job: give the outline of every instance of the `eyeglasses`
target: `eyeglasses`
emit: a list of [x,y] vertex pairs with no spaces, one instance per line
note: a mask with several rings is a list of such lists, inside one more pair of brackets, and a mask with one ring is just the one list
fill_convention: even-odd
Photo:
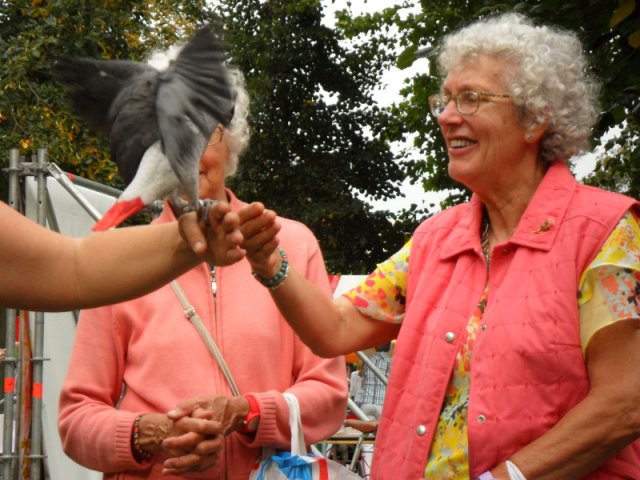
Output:
[[474,115],[478,110],[481,102],[488,101],[487,97],[493,97],[510,98],[511,96],[506,94],[490,93],[470,90],[466,90],[456,95],[452,94],[434,94],[429,97],[429,104],[431,113],[437,118],[441,115],[450,101],[454,99],[457,110],[461,115]]
[[207,145],[209,148],[209,146],[213,146],[218,144],[221,143],[223,137],[224,131],[224,129],[220,127],[217,127],[214,131]]

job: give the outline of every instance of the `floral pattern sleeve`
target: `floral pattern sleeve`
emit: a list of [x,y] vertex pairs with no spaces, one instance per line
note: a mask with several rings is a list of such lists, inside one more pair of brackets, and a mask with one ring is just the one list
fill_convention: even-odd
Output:
[[582,275],[579,292],[580,322],[582,350],[586,350],[589,341],[597,331],[617,321],[629,319],[640,319],[640,221],[637,213],[630,211],[624,215],[603,246],[601,250]]
[[384,262],[380,263],[370,275],[358,285],[343,295],[352,302],[361,313],[373,319],[395,323],[402,323],[405,312],[405,304],[409,255],[412,241],[410,239],[400,250]]

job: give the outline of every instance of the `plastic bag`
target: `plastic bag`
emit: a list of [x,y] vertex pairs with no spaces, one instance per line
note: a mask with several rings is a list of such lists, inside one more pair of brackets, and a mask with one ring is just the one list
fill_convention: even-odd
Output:
[[361,477],[338,462],[308,453],[304,441],[298,399],[292,394],[285,391],[284,396],[289,406],[292,437],[291,442],[292,452],[276,452],[272,449],[264,449],[262,459],[250,475],[249,480],[361,480]]

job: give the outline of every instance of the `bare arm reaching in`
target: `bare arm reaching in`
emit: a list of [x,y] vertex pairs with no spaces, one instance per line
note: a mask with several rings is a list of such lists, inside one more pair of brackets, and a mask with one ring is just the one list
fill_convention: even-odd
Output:
[[138,296],[159,287],[202,261],[223,265],[231,264],[243,257],[244,253],[239,246],[243,238],[238,229],[238,216],[231,212],[228,204],[221,202],[210,209],[206,238],[194,214],[184,215],[179,222],[163,225],[133,227],[110,231],[81,238],[72,238],[56,233],[36,224],[13,210],[6,204],[0,203],[0,306],[51,311],[90,307],[120,301]]

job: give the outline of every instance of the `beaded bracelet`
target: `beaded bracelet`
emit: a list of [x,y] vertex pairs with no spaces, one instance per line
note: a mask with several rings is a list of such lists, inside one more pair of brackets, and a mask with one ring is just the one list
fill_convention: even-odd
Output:
[[267,279],[260,276],[256,272],[252,271],[254,278],[264,286],[272,290],[274,290],[280,287],[287,277],[289,272],[289,264],[286,253],[282,248],[278,247],[278,251],[282,258],[282,262],[280,268],[276,274],[272,277]]
[[132,444],[134,457],[138,460],[147,460],[151,458],[152,454],[144,449],[139,442],[140,432],[139,423],[140,425],[140,420],[143,415],[138,415],[135,420],[133,427]]

